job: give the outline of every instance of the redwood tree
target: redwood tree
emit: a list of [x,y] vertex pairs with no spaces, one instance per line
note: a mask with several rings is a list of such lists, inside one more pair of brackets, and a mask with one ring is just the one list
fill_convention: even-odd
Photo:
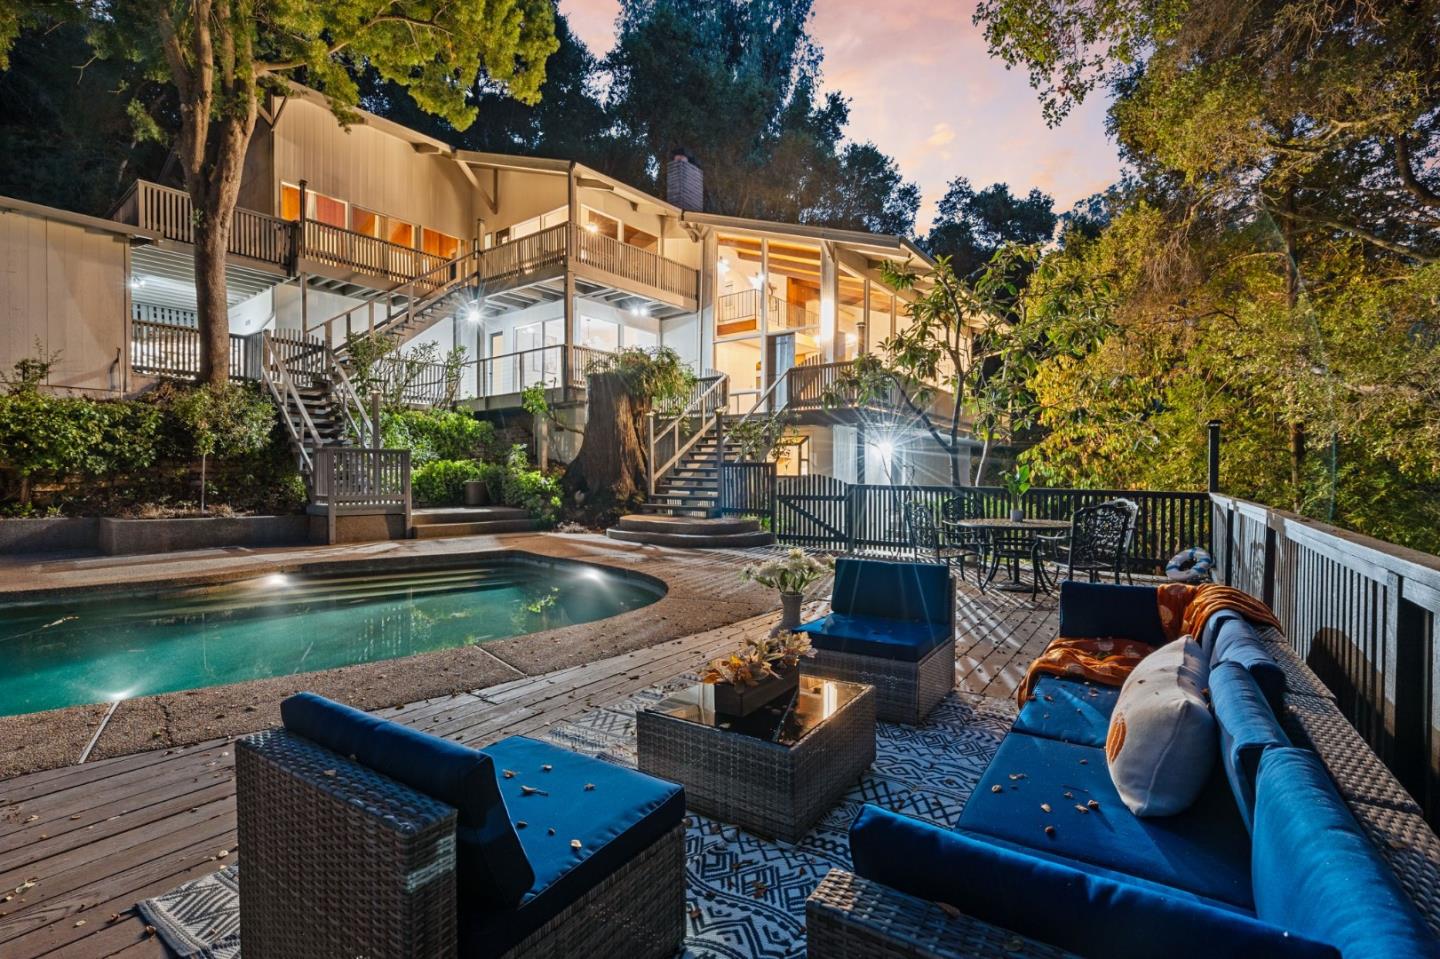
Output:
[[[196,290],[202,342],[202,379],[218,384],[227,381],[229,336],[225,280],[225,259],[247,151],[266,93],[287,93],[287,81],[302,81],[323,91],[341,124],[354,119],[359,94],[351,70],[366,66],[407,89],[418,106],[463,130],[477,115],[470,98],[477,78],[525,103],[537,102],[546,58],[557,48],[551,0],[252,0],[77,0],[70,10],[85,21],[98,56],[127,58],[142,63],[156,79],[175,86],[180,118],[173,148],[193,205]],[[15,35],[14,0],[0,0],[0,67]],[[36,18],[54,16],[57,7],[34,0]]]

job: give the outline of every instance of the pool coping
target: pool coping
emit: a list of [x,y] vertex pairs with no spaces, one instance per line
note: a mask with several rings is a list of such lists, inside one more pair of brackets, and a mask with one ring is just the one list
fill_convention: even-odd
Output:
[[242,551],[244,561],[209,570],[203,555],[168,554],[148,557],[161,568],[153,575],[136,575],[132,566],[104,563],[87,570],[97,557],[50,558],[41,562],[1,564],[0,574],[0,603],[51,601],[70,595],[91,598],[116,593],[149,595],[162,588],[226,583],[281,572],[321,572],[363,569],[432,568],[500,558],[551,565],[591,565],[665,591],[655,602],[610,617],[474,645],[311,672],[97,704],[0,717],[0,780],[23,773],[75,764],[94,739],[90,760],[238,735],[278,724],[280,700],[305,689],[369,710],[448,696],[473,696],[492,685],[585,664],[749,618],[776,607],[771,591],[739,580],[737,554],[632,546],[593,536],[524,533],[442,540],[392,542],[383,550],[341,546]]

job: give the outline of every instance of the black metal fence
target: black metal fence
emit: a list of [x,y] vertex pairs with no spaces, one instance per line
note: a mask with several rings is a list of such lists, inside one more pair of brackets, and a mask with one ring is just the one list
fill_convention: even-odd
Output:
[[[727,515],[753,515],[768,519],[780,543],[839,550],[902,549],[909,545],[903,512],[907,502],[920,501],[939,514],[945,502],[958,495],[970,499],[968,514],[986,517],[1007,517],[1014,507],[1008,491],[998,487],[905,486],[850,484],[830,476],[776,476],[773,464],[726,463],[721,472],[719,511]],[[1193,546],[1209,547],[1211,512],[1208,493],[1039,488],[1031,490],[1019,503],[1028,518],[1068,519],[1077,508],[1119,498],[1128,498],[1140,506],[1131,560],[1136,571],[1159,570],[1178,551]]]

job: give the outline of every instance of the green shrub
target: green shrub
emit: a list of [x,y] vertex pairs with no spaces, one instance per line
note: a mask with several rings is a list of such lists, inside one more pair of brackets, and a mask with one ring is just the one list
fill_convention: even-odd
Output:
[[562,493],[559,477],[545,474],[529,465],[524,446],[517,445],[512,448],[505,464],[500,485],[500,501],[505,505],[524,508],[536,519],[546,526],[552,525],[557,520],[562,502]]
[[381,439],[386,448],[409,448],[412,452],[412,464],[421,464],[436,460],[493,459],[498,455],[495,427],[491,423],[478,420],[466,413],[438,410],[398,410],[381,413]]
[[417,503],[426,506],[442,506],[457,505],[463,502],[464,482],[482,479],[482,464],[474,460],[432,460],[412,469],[412,493]]

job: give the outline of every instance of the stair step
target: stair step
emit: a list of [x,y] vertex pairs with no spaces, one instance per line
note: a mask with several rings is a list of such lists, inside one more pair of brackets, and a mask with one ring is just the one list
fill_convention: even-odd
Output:
[[413,526],[475,522],[517,520],[530,520],[530,514],[524,509],[514,507],[493,506],[489,507],[428,508],[412,510],[411,521]]
[[412,535],[416,538],[434,538],[481,535],[534,531],[537,527],[536,521],[528,517],[521,519],[509,519],[446,523],[431,523],[411,526]]
[[630,514],[619,517],[613,528],[623,531],[694,535],[710,535],[752,533],[761,529],[758,521],[751,518],[735,517],[706,518],[657,516],[646,514]]
[[701,507],[651,502],[646,502],[641,504],[639,508],[640,512],[645,514],[675,516],[708,517],[712,511],[706,507]]

